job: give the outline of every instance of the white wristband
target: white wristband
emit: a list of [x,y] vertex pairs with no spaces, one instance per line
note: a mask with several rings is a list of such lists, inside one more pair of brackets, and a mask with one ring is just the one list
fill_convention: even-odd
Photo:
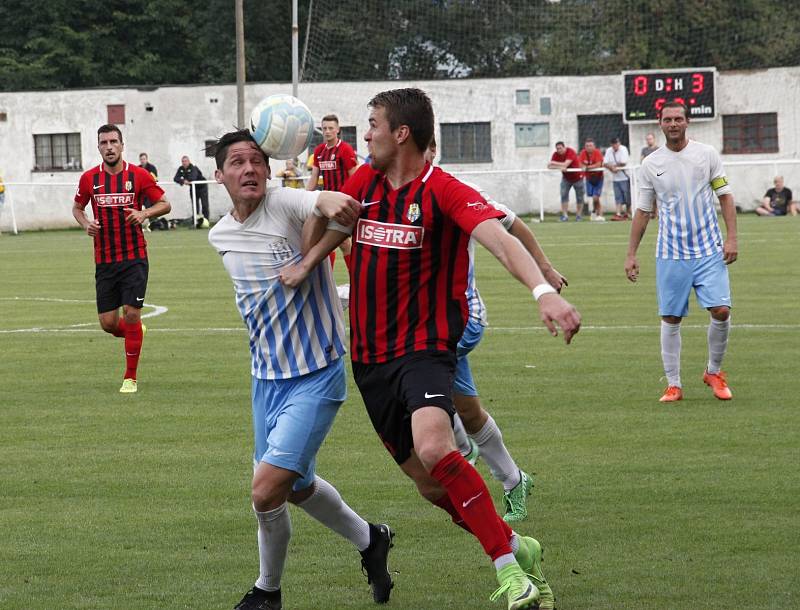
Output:
[[316,205],[315,205],[312,211],[315,216],[319,218],[323,217],[323,214]]
[[538,285],[532,290],[532,294],[537,303],[544,294],[557,293],[556,289],[547,283],[543,283]]

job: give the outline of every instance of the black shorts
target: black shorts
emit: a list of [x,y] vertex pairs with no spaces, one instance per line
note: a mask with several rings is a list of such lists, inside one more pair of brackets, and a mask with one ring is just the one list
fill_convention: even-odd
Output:
[[449,352],[414,352],[386,363],[374,364],[352,363],[353,373],[374,428],[387,449],[398,464],[402,464],[410,457],[413,446],[411,427],[411,414],[423,406],[437,406],[446,411],[452,420],[455,411],[452,400],[452,394],[456,365],[456,355]]
[[118,263],[105,263],[96,265],[96,296],[98,313],[104,313],[118,309],[122,305],[127,305],[139,308],[143,306],[147,284],[148,274],[148,260],[135,260]]

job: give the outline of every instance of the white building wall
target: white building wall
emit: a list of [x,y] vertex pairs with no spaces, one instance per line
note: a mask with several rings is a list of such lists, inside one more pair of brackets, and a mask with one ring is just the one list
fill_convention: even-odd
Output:
[[[187,154],[209,179],[213,179],[213,159],[204,156],[204,143],[233,128],[236,121],[236,92],[234,84],[0,93],[0,113],[6,113],[6,121],[0,121],[0,174],[8,185],[7,192],[14,204],[17,222],[21,230],[73,226],[71,212],[72,198],[80,173],[100,162],[96,146],[96,128],[107,121],[107,105],[124,104],[126,122],[121,127],[125,143],[125,159],[138,164],[138,153],[145,151],[156,166],[177,218],[190,215],[188,192],[171,182],[182,155]],[[492,122],[492,163],[444,165],[445,170],[457,174],[487,170],[525,170],[545,168],[557,140],[573,145],[578,140],[578,115],[623,113],[622,75],[579,77],[546,77],[398,82],[302,83],[299,94],[317,118],[331,112],[338,114],[342,125],[357,125],[360,156],[368,154],[362,137],[367,125],[367,102],[378,91],[405,86],[418,86],[431,94],[438,122]],[[764,155],[723,155],[725,162],[800,159],[800,67],[756,71],[719,73],[717,81],[717,119],[692,123],[690,136],[722,150],[722,114],[778,112],[779,153]],[[475,182],[519,212],[537,212],[541,198],[548,213],[558,211],[558,171],[544,174],[463,174],[466,179]],[[800,192],[800,164],[772,164],[745,168],[729,165],[728,171],[738,205],[750,210],[768,187],[775,172],[785,174],[788,186]],[[34,172],[34,134],[81,133],[82,171]],[[515,146],[514,124],[520,122],[548,122],[551,140],[547,146],[520,149]],[[256,83],[247,85],[245,106],[248,111],[262,98],[273,93],[291,93],[290,83]],[[646,132],[657,131],[654,123],[629,125],[632,159],[637,160]],[[211,187],[212,216],[219,217],[229,206],[220,187]],[[515,101],[516,89],[530,89],[531,104],[519,106]],[[539,98],[550,97],[552,110],[549,115],[540,115]],[[0,228],[6,230],[10,222],[8,212],[0,218]],[[273,162],[273,172],[283,167],[281,162]]]

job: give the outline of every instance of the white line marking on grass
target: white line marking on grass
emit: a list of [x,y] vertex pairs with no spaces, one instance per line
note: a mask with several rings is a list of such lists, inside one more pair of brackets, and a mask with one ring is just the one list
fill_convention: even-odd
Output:
[[[85,328],[95,326],[97,321],[90,322],[74,324],[64,327],[48,328],[38,327],[19,329],[0,329],[0,334],[25,333],[66,332],[103,332],[99,328]],[[77,299],[66,299],[47,297],[0,297],[0,301],[24,301],[47,302],[72,303],[95,303],[95,300]],[[144,303],[142,308],[151,308],[154,310],[141,316],[142,319],[149,318],[164,314],[169,311],[167,307],[152,304]]]
[[[660,328],[657,322],[649,325],[582,325],[580,330],[651,330]],[[750,330],[777,329],[787,329],[789,330],[800,329],[800,324],[731,324],[731,330],[737,330],[741,329]],[[503,332],[534,331],[547,331],[547,327],[541,326],[511,327],[498,327],[488,326],[485,330]],[[698,324],[694,325],[682,324],[682,328],[693,329],[708,329],[708,324]]]

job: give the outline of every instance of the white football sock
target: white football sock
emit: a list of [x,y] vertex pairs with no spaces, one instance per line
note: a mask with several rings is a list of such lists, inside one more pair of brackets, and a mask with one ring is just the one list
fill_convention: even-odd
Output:
[[260,574],[254,586],[267,591],[274,591],[280,588],[280,583],[292,530],[290,518],[286,503],[275,509],[264,512],[254,511],[258,521],[258,539]]
[[669,386],[681,387],[680,370],[681,343],[680,324],[670,324],[663,320],[661,321],[661,352],[664,370],[667,380]]
[[462,422],[456,413],[453,418],[453,428],[456,445],[460,453],[465,457],[471,452],[471,447],[468,439],[467,434]]
[[296,505],[312,517],[330,529],[347,539],[356,546],[359,551],[363,551],[369,546],[370,540],[369,524],[349,507],[343,500],[337,489],[319,476],[315,476],[315,489],[311,496]]
[[708,329],[708,349],[709,357],[707,367],[708,372],[715,374],[719,373],[721,369],[722,361],[726,352],[730,327],[730,318],[723,321],[717,320],[712,317]]
[[504,444],[501,431],[490,415],[483,427],[475,435],[470,435],[480,448],[481,456],[489,467],[494,478],[502,483],[505,491],[509,491],[519,484],[521,477],[520,471]]

